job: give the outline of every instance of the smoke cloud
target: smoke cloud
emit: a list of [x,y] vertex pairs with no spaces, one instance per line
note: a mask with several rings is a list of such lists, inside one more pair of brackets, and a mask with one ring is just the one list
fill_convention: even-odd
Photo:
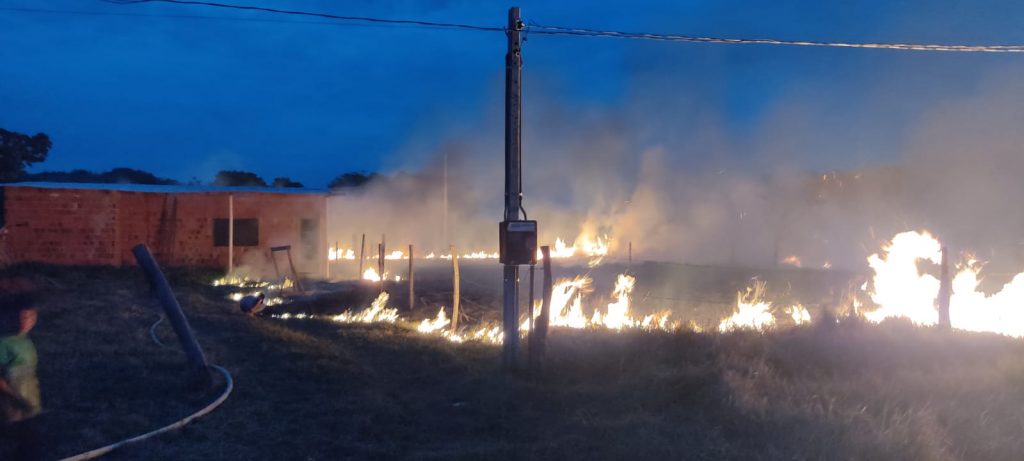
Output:
[[[814,131],[822,126],[820,109],[808,109],[802,97],[783,98],[751,128],[753,143],[731,140],[716,102],[678,95],[654,102],[655,91],[635,92],[636,100],[614,108],[554,102],[556,98],[528,98],[524,120],[524,209],[539,222],[541,244],[552,244],[557,236],[571,243],[580,234],[609,237],[613,255],[623,256],[631,241],[635,258],[702,264],[774,265],[794,254],[805,267],[831,266],[862,270],[867,256],[898,231],[927,228],[956,250],[972,250],[997,265],[1020,266],[1024,216],[1014,210],[1015,198],[1023,196],[1024,86],[1013,78],[989,78],[973,93],[937,98],[911,120],[899,119],[903,133],[890,152],[873,152],[862,161],[838,158],[833,151],[845,154],[872,146],[856,139],[873,137],[870,123],[849,125],[831,140]],[[459,246],[459,252],[496,251],[503,196],[503,138],[500,100],[478,122],[447,132],[444,127],[422,131],[435,137],[429,153],[411,146],[403,153],[417,169],[393,172],[363,188],[340,193],[329,200],[330,239],[350,248],[362,232],[374,244],[385,233],[390,246],[412,243],[426,252],[446,252],[449,243]],[[888,102],[883,97],[867,105],[886,121]]]

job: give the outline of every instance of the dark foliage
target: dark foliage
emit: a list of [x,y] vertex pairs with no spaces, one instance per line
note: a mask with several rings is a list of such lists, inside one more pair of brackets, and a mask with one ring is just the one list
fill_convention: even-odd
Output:
[[293,181],[286,177],[278,177],[273,180],[272,187],[298,188],[304,187],[302,183]]
[[237,187],[267,187],[267,182],[254,173],[241,171],[229,170],[223,170],[218,172],[212,184],[216,186]]
[[25,168],[35,163],[44,161],[53,143],[46,134],[41,133],[31,136],[24,134],[0,129],[0,182],[8,182],[20,180],[24,173]]
[[50,171],[24,175],[23,180],[28,181],[63,182],[74,183],[130,184],[167,185],[179,184],[174,180],[160,177],[145,171],[121,167],[98,173],[80,169],[64,172],[58,172]]
[[343,188],[353,188],[363,186],[379,176],[377,173],[355,172],[350,172],[340,175],[330,182],[328,186],[330,189]]

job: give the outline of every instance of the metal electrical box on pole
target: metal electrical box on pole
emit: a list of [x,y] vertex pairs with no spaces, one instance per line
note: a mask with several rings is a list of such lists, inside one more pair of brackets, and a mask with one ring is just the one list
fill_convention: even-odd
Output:
[[522,195],[521,144],[521,80],[522,72],[521,35],[523,24],[518,6],[509,9],[507,28],[508,46],[506,57],[505,114],[505,200],[504,219],[500,226],[499,236],[501,253],[501,261],[504,265],[503,280],[503,348],[502,361],[505,371],[516,370],[519,343],[518,320],[518,304],[519,264],[530,264],[523,261],[523,253],[532,244],[534,255],[536,250],[536,222],[522,221],[520,217]]

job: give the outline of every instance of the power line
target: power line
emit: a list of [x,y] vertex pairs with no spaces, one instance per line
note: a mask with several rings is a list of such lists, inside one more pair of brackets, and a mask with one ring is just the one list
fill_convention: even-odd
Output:
[[987,52],[1020,53],[1024,52],[1024,45],[976,45],[930,44],[879,43],[835,42],[737,38],[705,37],[671,34],[644,33],[549,26],[532,24],[527,28],[531,34],[556,35],[567,35],[682,42],[734,44],[756,44],[855,48],[886,49],[912,51],[977,52]]
[[[837,42],[823,41],[787,40],[764,38],[731,38],[607,30],[542,25],[532,23],[523,27],[525,31],[532,34],[547,35],[578,36],[677,42],[731,44],[749,44],[873,49],[883,49],[909,51],[956,52],[1016,53],[1024,53],[1024,45],[972,45],[948,44],[879,43]],[[345,21],[353,21],[384,24],[423,26],[437,28],[497,32],[504,32],[506,28],[457,23],[438,22],[404,19],[390,19],[359,16],[351,16],[293,10],[287,10],[247,5],[238,5],[204,1],[186,0],[102,0],[107,2],[116,4],[165,3],[200,6],[322,18]]]
[[[128,17],[157,18],[210,20],[221,21],[244,22],[307,25],[324,25],[344,27],[387,27],[390,25],[380,24],[357,24],[335,21],[289,20],[265,18],[255,18],[232,16],[221,16],[174,14],[156,14],[98,11],[44,9],[12,7],[0,7],[0,11],[64,15],[101,16]],[[436,27],[416,26],[423,28],[434,28]]]

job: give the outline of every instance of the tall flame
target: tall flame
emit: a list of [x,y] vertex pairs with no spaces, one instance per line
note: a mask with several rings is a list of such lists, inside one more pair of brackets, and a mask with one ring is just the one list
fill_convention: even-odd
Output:
[[873,254],[868,259],[868,264],[874,272],[874,290],[869,295],[879,309],[864,314],[866,319],[876,322],[892,317],[905,317],[918,324],[927,325],[935,324],[937,320],[935,302],[939,289],[940,281],[932,275],[920,273],[917,266],[919,260],[926,260],[937,264],[941,262],[941,245],[933,236],[926,232],[910,232],[898,233],[889,244],[883,246],[881,254]]
[[[883,255],[873,255],[867,259],[874,272],[873,291],[869,293],[879,309],[864,314],[865,318],[877,322],[889,317],[903,317],[923,326],[937,324],[938,316],[936,306],[940,281],[932,275],[919,273],[917,262],[923,260],[941,264],[941,244],[927,232],[917,232],[906,232],[896,235],[889,244],[883,247]],[[991,332],[1018,337],[1024,337],[1024,273],[1017,274],[995,294],[987,295],[979,290],[981,265],[970,257],[964,264],[960,265],[951,282],[950,315],[952,326],[958,329],[980,332]]]
[[629,307],[630,301],[629,296],[633,289],[635,284],[635,278],[621,273],[617,278],[615,289],[613,293],[615,301],[608,304],[607,313],[602,316],[599,311],[595,311],[592,323],[598,325],[602,325],[608,328],[618,330],[628,326],[635,326],[636,322],[629,316]]
[[[381,277],[377,270],[373,268],[367,268],[362,275],[362,279],[365,280],[377,282],[381,281]],[[385,277],[387,275],[385,272]]]
[[[592,281],[589,276],[578,276],[573,279],[562,279],[552,288],[552,296],[549,314],[549,325],[573,328],[586,328],[587,320],[582,308],[582,292],[589,287]],[[534,311],[539,313],[539,308]]]
[[773,326],[775,322],[774,316],[771,311],[771,303],[763,299],[766,288],[766,283],[762,281],[756,281],[754,286],[749,288],[744,292],[738,292],[736,297],[737,311],[722,321],[719,326],[719,331],[726,331],[743,328],[764,329]]

